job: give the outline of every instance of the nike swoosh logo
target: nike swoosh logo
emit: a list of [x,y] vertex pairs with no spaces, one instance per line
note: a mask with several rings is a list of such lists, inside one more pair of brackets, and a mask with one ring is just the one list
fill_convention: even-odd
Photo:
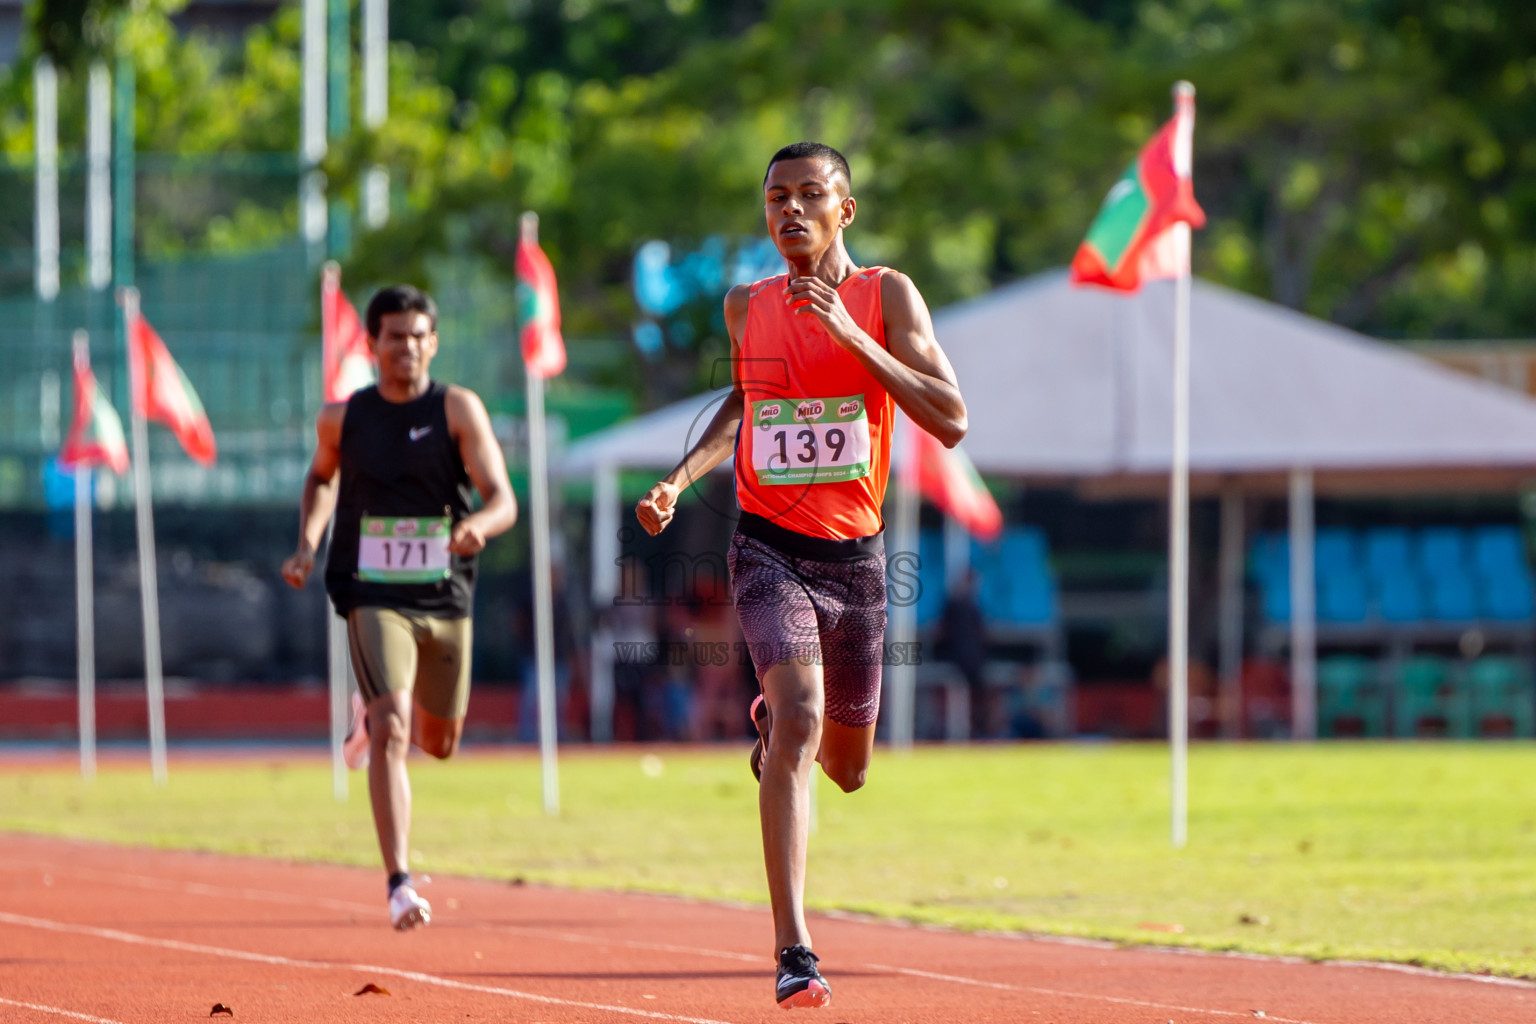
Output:
[[416,441],[430,433],[433,427],[429,426],[412,428],[409,431],[409,437],[411,441]]

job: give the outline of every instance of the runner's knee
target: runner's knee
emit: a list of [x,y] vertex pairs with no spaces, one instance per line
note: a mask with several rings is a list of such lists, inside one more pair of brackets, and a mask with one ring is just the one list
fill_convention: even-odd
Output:
[[456,727],[451,729],[430,729],[420,738],[418,745],[425,753],[439,760],[445,760],[453,756],[457,751],[462,731]]
[[410,724],[407,718],[395,709],[386,707],[373,707],[368,710],[368,727],[371,744],[374,750],[386,753],[403,753],[410,743]]
[[772,724],[771,743],[776,746],[783,742],[784,749],[804,747],[818,740],[822,724],[822,711],[817,702],[809,700],[795,700],[784,706],[773,706],[772,711]]
[[851,793],[863,787],[866,781],[868,764],[863,764],[834,760],[829,763],[823,761],[823,771],[844,793]]

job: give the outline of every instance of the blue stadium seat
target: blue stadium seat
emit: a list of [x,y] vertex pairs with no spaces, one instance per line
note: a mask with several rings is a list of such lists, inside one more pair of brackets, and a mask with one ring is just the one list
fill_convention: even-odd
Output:
[[1420,569],[1429,577],[1464,574],[1468,565],[1467,537],[1464,530],[1458,527],[1426,527],[1419,535],[1418,552]]
[[1315,571],[1319,577],[1354,572],[1357,567],[1355,532],[1346,528],[1325,528],[1317,531],[1314,541],[1314,559]]
[[1290,589],[1288,583],[1278,583],[1262,587],[1261,600],[1264,617],[1267,622],[1274,624],[1284,624],[1290,622],[1291,610]]
[[1529,566],[1524,541],[1518,526],[1484,526],[1473,531],[1471,541],[1473,563],[1478,572],[1491,576],[1516,568],[1528,570]]
[[1412,623],[1422,621],[1425,617],[1425,603],[1421,585],[1417,577],[1407,572],[1379,576],[1375,581],[1374,591],[1377,609],[1382,618],[1391,623]]
[[1372,577],[1379,577],[1401,575],[1411,571],[1412,561],[1410,535],[1407,529],[1399,527],[1384,527],[1365,530],[1362,543],[1364,568]]
[[1055,581],[1048,576],[1037,575],[1020,577],[1011,596],[1010,612],[1013,623],[1024,625],[1046,625],[1054,623],[1058,618]]
[[1477,618],[1479,602],[1472,577],[1468,573],[1447,571],[1431,577],[1429,584],[1429,618],[1444,622],[1466,622]]
[[941,530],[925,529],[920,532],[918,553],[921,563],[918,573],[921,590],[916,605],[916,623],[920,629],[936,624],[941,616],[946,597],[943,537]]
[[1317,581],[1317,611],[1319,622],[1339,624],[1355,624],[1365,622],[1368,616],[1367,586],[1363,576],[1353,571],[1343,572],[1336,571],[1319,577]]
[[1510,573],[1484,578],[1481,595],[1480,610],[1483,617],[1502,622],[1530,622],[1536,614],[1536,587],[1528,571]]
[[1289,578],[1289,548],[1288,539],[1284,533],[1267,532],[1258,534],[1254,539],[1250,554],[1249,571],[1252,578],[1262,586],[1272,586]]

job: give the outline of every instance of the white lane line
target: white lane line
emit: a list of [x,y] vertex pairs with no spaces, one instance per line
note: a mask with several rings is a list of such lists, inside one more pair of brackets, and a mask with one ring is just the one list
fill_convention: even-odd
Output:
[[53,1014],[73,1019],[91,1022],[95,1024],[123,1024],[118,1021],[55,1007],[18,1001],[0,997],[0,1004],[15,1006],[40,1012]]
[[[110,883],[124,881],[147,888],[211,896],[321,907],[373,914],[376,907],[334,899],[300,897],[293,894],[249,888],[228,887],[73,867],[67,869],[70,874]],[[1142,1006],[1151,1008],[1251,1018],[1252,1012],[1210,1010],[1097,994],[1023,986],[876,964],[854,964],[855,968],[879,970],[957,984],[1011,991]],[[613,939],[513,925],[490,925],[487,930],[524,934],[580,944],[683,954],[771,966],[772,958],[736,952],[633,940]],[[1372,968],[1434,978],[1471,981],[1527,989],[1535,987],[1530,981],[1492,976],[1451,973],[1387,962],[1361,961],[1320,961],[1317,966]],[[1306,963],[1302,958],[1212,952],[1184,947],[1141,947],[1149,951],[1283,963]],[[1266,1019],[1288,1024],[1314,1024],[1303,1020],[1266,1015]],[[1109,949],[1121,947],[1109,942],[1091,940],[1080,943]],[[1007,933],[985,937],[1018,938],[1015,934]],[[853,921],[853,915],[835,915]]]
[[[861,967],[889,971],[897,974],[1003,990],[1065,998],[1084,999],[1177,1012],[1255,1019],[1255,1011],[1237,1011],[1202,1008],[1093,993],[1086,993],[986,981],[914,969],[875,964],[865,964]],[[1265,1014],[1263,1019],[1288,1024],[1314,1024],[1308,1021]]]
[[380,965],[353,963],[312,961],[147,936],[117,930],[75,924],[0,912],[0,922],[60,933],[82,935],[139,945],[278,966],[328,971],[347,971],[393,977],[451,989],[498,995],[548,1005],[580,1008],[655,1020],[679,1022],[683,1024],[730,1024],[722,1021],[635,1009],[623,1006],[566,999],[506,988],[463,982],[424,973]]

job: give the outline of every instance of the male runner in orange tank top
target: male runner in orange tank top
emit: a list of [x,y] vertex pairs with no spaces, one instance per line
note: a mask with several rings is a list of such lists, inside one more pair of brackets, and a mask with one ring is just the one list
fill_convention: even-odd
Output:
[[751,709],[760,736],[751,763],[760,781],[760,815],[778,961],[775,998],[785,1008],[828,1005],[831,989],[819,972],[803,910],[811,771],[815,762],[846,793],[863,786],[874,743],[886,614],[885,565],[880,507],[888,476],[894,405],[948,447],[957,444],[967,430],[966,410],[952,368],[936,341],[926,304],[908,277],[885,268],[858,268],[842,240],[857,211],[845,158],[830,146],[804,142],[785,147],[771,158],[763,185],[768,231],[788,265],[787,275],[731,289],[725,300],[735,385],[696,445],[639,503],[636,516],[652,536],[671,522],[679,492],[735,454],[737,495],[742,513],[728,556],[736,607],[763,692]]

